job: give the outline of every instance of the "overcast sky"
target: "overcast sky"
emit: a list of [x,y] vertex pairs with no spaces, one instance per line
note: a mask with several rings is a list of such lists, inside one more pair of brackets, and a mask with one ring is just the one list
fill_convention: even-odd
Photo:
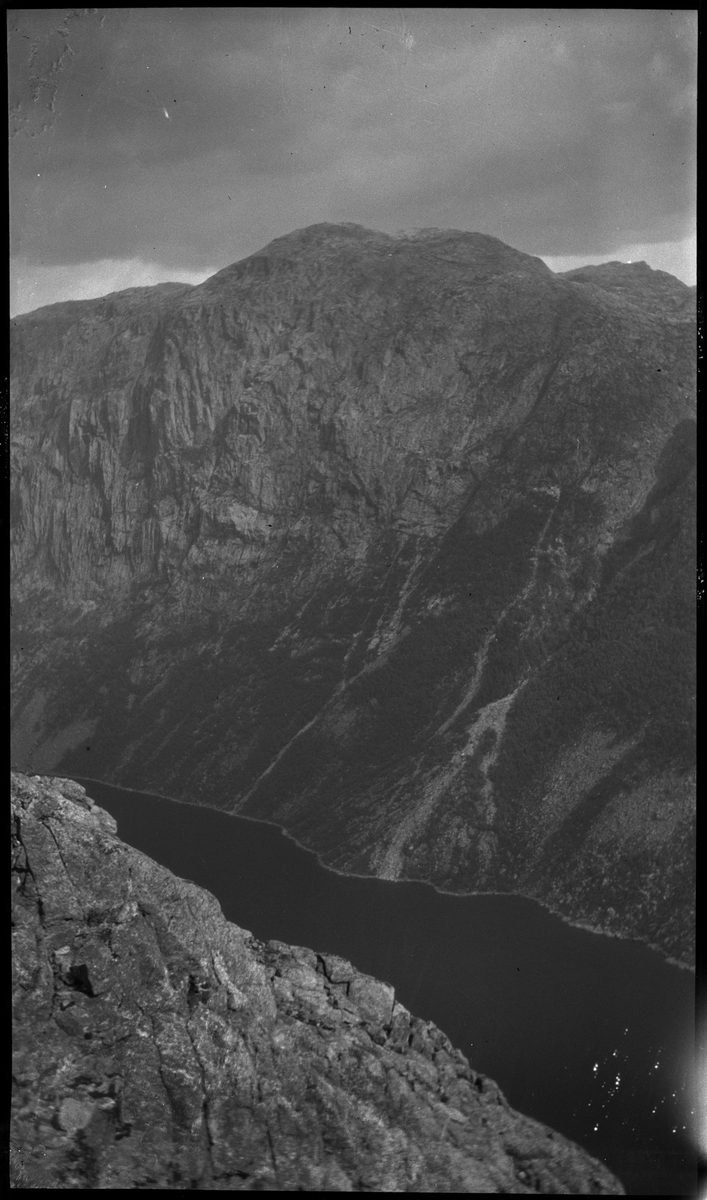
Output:
[[590,262],[640,259],[694,283],[696,14],[693,10],[338,8],[13,9],[9,12],[13,312],[167,279],[197,282],[288,232],[312,223],[350,221],[388,232],[430,226],[485,232],[546,261],[555,271]]

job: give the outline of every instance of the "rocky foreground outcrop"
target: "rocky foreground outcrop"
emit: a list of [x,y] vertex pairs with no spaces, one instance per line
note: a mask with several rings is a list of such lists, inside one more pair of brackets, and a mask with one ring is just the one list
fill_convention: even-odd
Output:
[[70,780],[13,774],[11,787],[14,924],[14,1082],[11,1144],[15,1187],[124,1188],[623,1194],[622,1187],[606,1168],[554,1131],[513,1111],[492,1081],[477,1074],[437,1027],[414,1017],[395,1000],[392,987],[366,976],[338,956],[271,941],[265,945],[225,919],[215,898],[119,841],[114,820]]
[[641,938],[688,965],[694,954],[695,292],[676,279],[641,264],[609,263],[556,276],[539,260],[478,233],[433,229],[395,237],[353,225],[319,225],[286,235],[196,287],[166,285],[45,308],[12,321],[13,585],[14,621],[13,766],[25,772],[85,776],[274,821],[337,870],[394,879],[419,879],[451,892],[504,891],[535,897],[566,916],[611,933]]

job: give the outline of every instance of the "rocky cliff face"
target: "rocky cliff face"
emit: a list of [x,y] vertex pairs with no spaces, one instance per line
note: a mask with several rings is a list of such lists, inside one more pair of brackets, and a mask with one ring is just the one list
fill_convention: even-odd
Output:
[[12,776],[12,853],[14,933],[14,1080],[11,1149],[15,1185],[28,1187],[247,1190],[484,1192],[522,1194],[624,1194],[608,1170],[555,1132],[511,1110],[495,1083],[475,1072],[435,1025],[417,1019],[395,1000],[392,987],[363,975],[340,957],[272,941],[264,945],[226,920],[212,895],[173,875],[115,837],[115,822],[71,780]]
[[645,939],[685,962],[691,959],[693,871],[694,290],[644,264],[613,263],[555,276],[543,263],[482,235],[433,230],[395,238],[353,226],[323,225],[290,234],[197,287],[165,286],[47,308],[12,322],[16,665],[15,764],[22,769],[84,774],[277,821],[337,869],[430,881],[451,891],[508,890],[535,896],[575,920]]

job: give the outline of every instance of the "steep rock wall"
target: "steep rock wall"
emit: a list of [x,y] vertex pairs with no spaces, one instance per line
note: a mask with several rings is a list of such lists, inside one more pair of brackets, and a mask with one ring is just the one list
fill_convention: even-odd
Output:
[[504,889],[537,896],[573,919],[644,938],[685,962],[693,953],[694,685],[694,290],[642,264],[610,264],[557,276],[537,260],[482,235],[433,230],[395,238],[353,226],[322,226],[292,233],[195,288],[161,287],[45,309],[13,321],[15,764],[30,770],[62,769],[276,820],[338,869],[428,880],[451,890]]

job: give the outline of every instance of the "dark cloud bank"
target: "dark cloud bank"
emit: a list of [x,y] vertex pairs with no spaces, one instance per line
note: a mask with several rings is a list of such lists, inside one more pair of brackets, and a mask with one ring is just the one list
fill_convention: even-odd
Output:
[[9,13],[12,126],[11,178],[13,251],[19,279],[53,279],[55,289],[75,292],[90,270],[123,263],[129,283],[149,263],[163,278],[205,275],[297,227],[320,221],[352,221],[387,231],[430,225],[483,231],[552,262],[624,257],[633,249],[657,248],[658,264],[686,277],[694,228],[696,16],[687,10],[233,8],[16,10]]

